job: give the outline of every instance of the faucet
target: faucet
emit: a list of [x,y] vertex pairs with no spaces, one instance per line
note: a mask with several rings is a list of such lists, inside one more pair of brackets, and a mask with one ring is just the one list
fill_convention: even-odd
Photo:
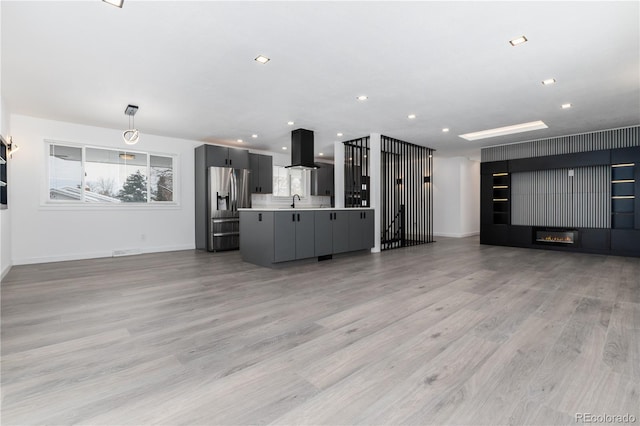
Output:
[[301,201],[301,199],[299,195],[298,194],[294,194],[293,196],[293,200],[291,201],[293,201],[291,205],[291,207],[295,209],[295,198],[298,197],[298,200]]

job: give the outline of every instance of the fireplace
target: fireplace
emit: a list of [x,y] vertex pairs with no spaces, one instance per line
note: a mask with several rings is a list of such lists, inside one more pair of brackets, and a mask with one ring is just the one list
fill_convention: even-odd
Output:
[[578,245],[578,231],[574,229],[552,228],[533,228],[533,244],[564,246],[568,247],[570,246],[574,247]]

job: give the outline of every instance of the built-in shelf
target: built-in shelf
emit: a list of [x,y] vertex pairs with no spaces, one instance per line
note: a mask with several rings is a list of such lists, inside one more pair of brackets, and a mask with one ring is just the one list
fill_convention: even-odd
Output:
[[634,177],[635,171],[635,163],[623,163],[621,164],[613,164],[611,167],[611,205],[612,209],[611,226],[614,229],[633,229],[635,224],[635,181]]
[[509,224],[510,204],[510,175],[506,172],[492,173],[492,192],[493,196],[492,200],[493,204],[493,224]]

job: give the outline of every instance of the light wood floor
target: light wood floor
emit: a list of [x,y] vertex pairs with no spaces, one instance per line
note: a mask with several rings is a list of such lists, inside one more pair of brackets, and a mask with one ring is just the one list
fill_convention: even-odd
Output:
[[2,347],[2,424],[202,424],[576,424],[575,413],[634,415],[640,424],[640,259],[484,246],[475,239],[439,239],[438,243],[376,254],[361,254],[274,270],[243,263],[238,252],[214,254],[191,251],[14,267],[1,285]]

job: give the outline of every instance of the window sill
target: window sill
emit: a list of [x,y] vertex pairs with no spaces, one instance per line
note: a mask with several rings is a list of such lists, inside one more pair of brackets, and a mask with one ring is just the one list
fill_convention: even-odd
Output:
[[180,210],[181,208],[180,203],[167,203],[159,204],[155,203],[143,204],[126,203],[118,204],[79,203],[73,202],[67,203],[61,202],[59,203],[44,203],[39,205],[39,210],[48,211],[59,211],[63,210],[74,211],[91,210],[89,211],[102,210],[107,211],[120,210],[124,211],[141,210],[147,211],[150,210]]

